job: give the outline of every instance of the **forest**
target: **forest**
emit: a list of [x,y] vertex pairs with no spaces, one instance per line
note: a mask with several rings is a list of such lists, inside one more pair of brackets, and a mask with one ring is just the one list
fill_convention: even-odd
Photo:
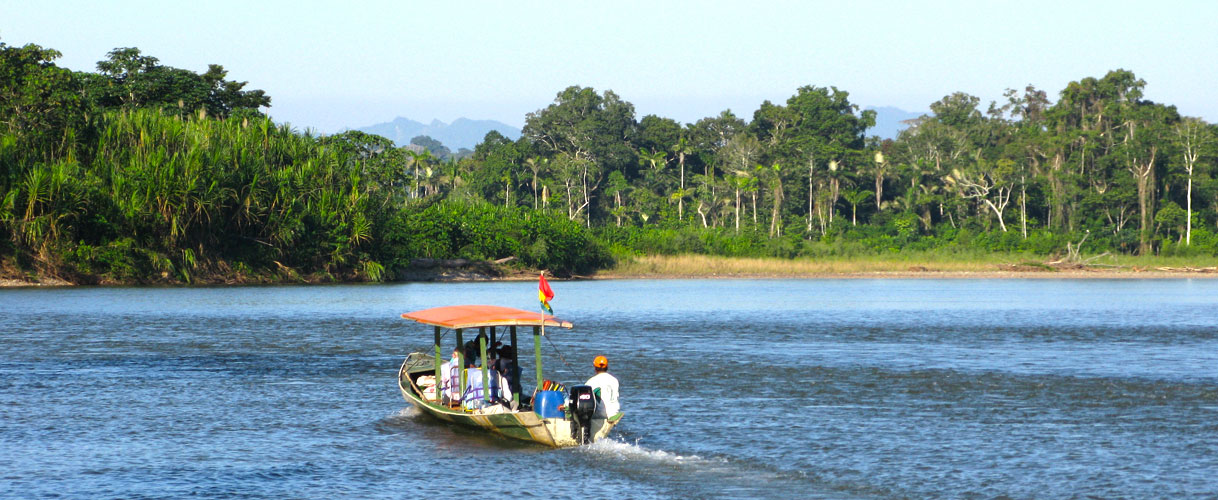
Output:
[[783,103],[764,102],[748,116],[727,111],[686,124],[652,114],[638,119],[633,105],[612,91],[572,86],[558,92],[553,102],[527,115],[518,141],[491,131],[470,155],[446,155],[439,143],[428,149],[396,147],[386,138],[355,131],[324,135],[273,123],[264,113],[272,98],[212,64],[204,74],[169,66],[135,48],[116,48],[89,73],[57,67],[58,51],[32,44],[16,47],[0,43],[0,257],[5,275],[59,278],[78,283],[173,283],[395,280],[423,259],[511,260],[510,265],[568,275],[593,273],[631,256],[697,254],[739,257],[816,258],[929,252],[943,254],[1005,252],[1044,256],[1074,253],[1212,257],[1218,254],[1218,185],[1213,176],[1216,126],[1144,98],[1146,83],[1124,68],[1071,82],[1055,96],[1029,85],[983,106],[979,98],[958,91],[928,105],[931,112],[911,122],[894,141],[866,135],[876,117],[850,101],[847,90],[810,85],[799,88]]

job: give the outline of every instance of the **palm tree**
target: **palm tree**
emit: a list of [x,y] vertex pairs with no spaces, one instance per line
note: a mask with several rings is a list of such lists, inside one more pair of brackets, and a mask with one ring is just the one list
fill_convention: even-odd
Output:
[[434,159],[429,150],[424,149],[420,152],[410,151],[407,152],[411,159],[410,163],[414,166],[414,186],[412,189],[412,198],[419,198],[420,181],[419,183],[421,168],[426,168],[429,162]]
[[679,218],[683,219],[683,199],[686,192],[684,182],[684,164],[686,156],[693,153],[693,147],[683,134],[671,148],[671,151],[676,154],[680,166],[679,191],[682,195],[678,200],[678,212]]
[[771,190],[772,212],[770,230],[770,237],[781,236],[781,226],[779,219],[781,212],[781,205],[785,197],[783,189],[782,178],[782,167],[779,163],[775,163],[771,166],[762,168],[768,178]]
[[866,202],[874,193],[868,190],[851,190],[843,193],[842,195],[852,207],[852,225],[857,225],[857,206],[862,203]]
[[539,177],[540,173],[545,169],[548,160],[544,159],[539,156],[536,156],[526,159],[525,163],[532,173],[532,181],[530,184],[534,197],[534,209],[538,209],[538,199]]

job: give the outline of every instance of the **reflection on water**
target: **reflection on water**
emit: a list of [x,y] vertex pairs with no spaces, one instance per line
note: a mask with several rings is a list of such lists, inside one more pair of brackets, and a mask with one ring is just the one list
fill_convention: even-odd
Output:
[[0,450],[0,497],[358,497],[362,498],[443,497],[459,492],[524,497],[626,497],[913,498],[1177,497],[1218,495],[1218,320],[1218,280],[794,280],[554,282],[556,312],[578,328],[552,334],[545,347],[548,377],[573,383],[591,376],[590,357],[604,353],[621,382],[626,417],[610,439],[579,449],[549,450],[432,420],[408,407],[397,392],[394,377],[406,352],[430,349],[430,332],[399,319],[400,312],[442,305],[480,303],[535,309],[535,282],[287,287],[0,290]]

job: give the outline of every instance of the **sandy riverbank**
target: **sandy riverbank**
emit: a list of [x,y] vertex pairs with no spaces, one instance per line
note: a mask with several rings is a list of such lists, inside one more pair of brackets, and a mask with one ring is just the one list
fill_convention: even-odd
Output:
[[[1218,279],[1218,273],[1211,272],[1072,269],[1055,271],[895,271],[791,273],[654,273],[623,272],[610,270],[584,276],[575,276],[565,279],[578,280],[672,279],[894,279],[1152,279]],[[496,277],[464,274],[447,276],[437,276],[401,282],[467,282],[490,281],[528,281],[537,280],[535,272]],[[41,282],[36,282],[13,279],[0,279],[0,288],[73,286],[77,284],[58,279],[48,279]],[[564,278],[550,278],[556,281],[564,281]]]
[[675,274],[630,274],[607,271],[587,278],[608,280],[617,279],[1175,279],[1192,278],[1211,279],[1218,278],[1218,273],[1147,271],[1142,272],[1097,270],[1033,271],[999,271],[887,271],[865,272],[834,272],[795,274],[768,273],[696,274],[683,275]]

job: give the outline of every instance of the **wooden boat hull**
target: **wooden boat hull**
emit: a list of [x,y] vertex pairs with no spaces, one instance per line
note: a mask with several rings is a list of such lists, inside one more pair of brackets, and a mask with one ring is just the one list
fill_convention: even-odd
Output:
[[[429,401],[417,392],[411,381],[413,377],[434,373],[434,368],[421,367],[418,361],[425,357],[432,360],[432,357],[421,353],[412,353],[403,364],[399,374],[399,387],[404,398],[422,412],[444,421],[481,429],[506,437],[533,442],[557,448],[578,445],[571,432],[571,422],[563,418],[543,418],[533,411],[513,411],[483,414],[467,412],[460,409],[452,409]],[[592,422],[592,441],[604,439],[624,414],[620,412],[608,418],[594,418]],[[408,369],[409,364],[420,368]]]

